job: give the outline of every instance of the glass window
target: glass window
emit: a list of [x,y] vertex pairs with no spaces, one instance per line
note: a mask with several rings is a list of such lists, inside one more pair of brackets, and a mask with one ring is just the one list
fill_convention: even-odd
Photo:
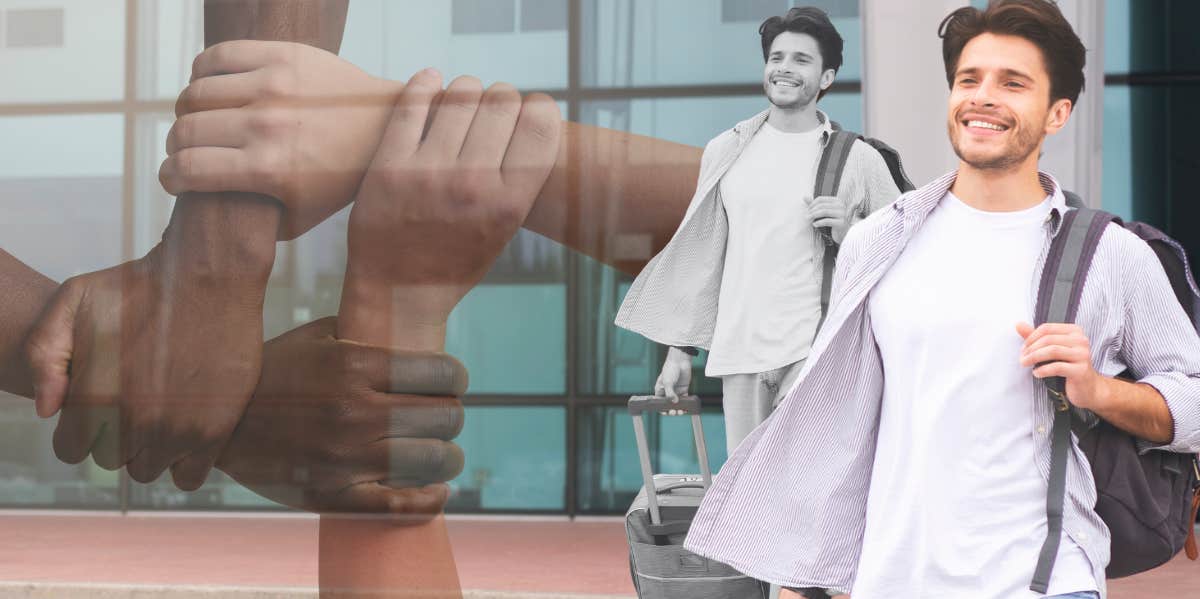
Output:
[[[588,258],[581,258],[578,282],[581,311],[584,321],[578,329],[578,337],[575,341],[578,361],[577,368],[578,394],[596,396],[611,395],[626,396],[652,393],[665,356],[665,347],[613,324],[617,311],[632,282],[631,277]],[[707,352],[703,352],[693,359],[691,392],[708,396],[720,396],[720,380],[704,377],[704,370]]]
[[[761,95],[747,96],[613,100],[585,102],[582,107],[582,122],[608,128],[619,129],[676,142],[701,147],[720,133],[768,108],[769,102]],[[862,131],[862,99],[860,93],[829,93],[817,105],[830,117],[849,130]]]
[[1102,208],[1125,219],[1133,219],[1132,134],[1131,105],[1132,99],[1131,89],[1127,86],[1110,85],[1104,88],[1104,116],[1103,123]]
[[[643,484],[637,447],[629,413],[624,406],[596,406],[581,408],[578,444],[579,458],[577,508],[582,513],[621,513],[627,508]],[[699,467],[690,418],[652,415],[646,418],[647,440],[655,473],[699,473]],[[702,420],[710,466],[715,473],[726,461],[723,415],[718,408],[705,408]]]
[[0,93],[0,103],[77,102],[116,101],[124,96],[125,2],[121,0],[58,0],[52,10],[25,0],[0,0],[0,21],[6,22],[3,43],[0,47],[0,73],[4,73]]
[[465,453],[465,463],[463,473],[452,482],[454,493],[448,509],[453,511],[505,510],[518,511],[563,511],[566,479],[566,432],[565,407],[467,407],[464,430],[456,440]]
[[85,116],[52,116],[0,117],[0,160],[0,247],[49,277],[59,281],[74,275],[105,268],[120,263],[122,255],[122,225],[123,117],[119,115],[89,115]]
[[[396,80],[406,80],[419,70],[431,66],[439,68],[448,81],[456,76],[466,74],[479,77],[486,83],[504,81],[523,89],[557,89],[567,87],[567,33],[565,29],[551,29],[543,22],[530,18],[530,27],[515,31],[514,0],[456,0],[452,2],[427,2],[420,0],[351,0],[341,55],[374,75]],[[473,31],[488,27],[490,32]],[[505,14],[496,16],[495,10]]]
[[785,0],[722,0],[722,20],[726,22],[749,21],[757,24],[772,16],[782,15],[789,6],[814,6],[826,12],[831,18],[857,17],[859,13],[859,0],[793,0],[789,2]]
[[196,510],[200,511],[219,509],[254,510],[276,510],[283,511],[287,509],[279,504],[261,497],[219,471],[213,470],[200,490],[189,492],[182,491],[175,487],[169,471],[165,473],[152,483],[144,484],[129,480],[129,506],[134,509],[147,510]]
[[79,465],[70,465],[59,461],[53,453],[51,440],[57,419],[45,420],[36,417],[31,400],[0,393],[0,506],[23,507],[52,507],[70,509],[114,509],[119,507],[118,472],[101,469],[89,458]]
[[490,33],[512,33],[515,28],[516,11],[515,6],[515,0],[452,0],[452,34]]
[[[585,86],[612,87],[679,85],[756,84],[761,80],[763,69],[761,43],[757,28],[763,18],[748,16],[758,14],[783,15],[790,5],[786,2],[757,2],[719,2],[715,0],[583,0],[582,64],[581,79]],[[838,74],[840,81],[856,81],[861,78],[861,20],[857,15],[840,17],[845,11],[837,10],[831,19],[844,40],[843,65]],[[726,16],[737,16],[737,20],[727,20]]]
[[525,32],[544,31],[565,31],[568,26],[568,11],[567,0],[520,0],[521,7],[520,30]]
[[4,47],[9,48],[62,48],[64,44],[65,15],[62,8],[51,8],[49,9],[11,9],[6,12],[4,24],[5,28]]
[[139,69],[137,86],[140,98],[174,100],[189,82],[193,60],[203,49],[203,0],[139,0]]
[[500,284],[484,283],[472,290],[453,312],[448,323],[446,351],[462,361],[470,373],[469,394],[564,394],[566,373],[566,336],[565,325],[566,286],[560,283]]
[[1128,73],[1130,69],[1130,39],[1131,35],[1130,12],[1130,0],[1106,0],[1104,19],[1104,51],[1105,73]]

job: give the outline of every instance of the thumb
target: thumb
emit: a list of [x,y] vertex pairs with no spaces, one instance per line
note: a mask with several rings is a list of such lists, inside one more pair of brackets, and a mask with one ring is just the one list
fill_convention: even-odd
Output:
[[1019,322],[1016,326],[1016,330],[1019,335],[1024,339],[1029,337],[1029,335],[1033,333],[1036,328],[1025,322]]
[[76,286],[68,282],[63,284],[47,306],[27,338],[25,352],[33,383],[35,404],[38,415],[43,418],[49,418],[60,410],[65,400],[69,384],[69,368],[74,346],[74,325],[80,299]]

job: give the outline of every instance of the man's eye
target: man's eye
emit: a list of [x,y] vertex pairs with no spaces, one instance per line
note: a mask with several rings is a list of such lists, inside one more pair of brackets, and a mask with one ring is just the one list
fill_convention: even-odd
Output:
[[1006,83],[1006,86],[1012,88],[1022,88],[1025,86],[1021,83],[1016,81],[1011,81]]
[[974,79],[968,78],[963,78],[958,81],[959,86],[960,85],[970,85],[975,83],[976,81]]

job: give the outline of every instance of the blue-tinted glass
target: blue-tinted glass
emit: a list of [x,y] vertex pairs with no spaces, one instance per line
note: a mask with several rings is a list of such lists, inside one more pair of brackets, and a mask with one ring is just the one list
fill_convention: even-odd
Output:
[[[544,31],[520,32],[515,30],[515,15],[507,13],[507,29],[494,33],[457,33],[456,28],[456,2],[428,2],[424,0],[351,0],[341,55],[374,75],[396,80],[406,80],[419,70],[432,66],[440,69],[447,80],[459,75],[473,75],[487,82],[504,81],[523,89],[555,89],[567,87],[567,35],[565,29]],[[482,19],[491,12],[468,11],[464,9],[462,19],[469,21]],[[491,25],[505,21],[505,17],[488,16],[485,20]],[[501,0],[498,5],[513,6],[514,0]],[[474,3],[490,4],[493,0],[474,0]]]
[[504,510],[529,510],[556,511],[564,509],[564,493],[566,481],[566,440],[565,407],[469,407],[466,411],[466,423],[463,431],[455,441],[464,450],[465,464],[462,474],[452,482],[455,494],[449,507],[450,511]]
[[1132,134],[1131,105],[1132,99],[1131,89],[1127,86],[1114,86],[1105,86],[1104,97],[1102,188],[1102,208],[1126,219],[1133,219]]
[[1104,51],[1105,73],[1127,73],[1130,69],[1130,0],[1105,0],[1104,29]]
[[[626,396],[652,393],[665,355],[665,348],[637,334],[613,325],[616,312],[632,282],[631,277],[587,258],[581,258],[579,282],[582,314],[586,316],[578,330],[577,349],[578,394],[587,395],[611,395]],[[709,379],[703,375],[707,352],[702,352],[693,361],[691,392],[704,395],[720,395],[720,379]]]
[[[623,407],[589,407],[580,410],[579,440],[578,509],[586,513],[621,513],[627,508],[643,483],[633,425],[628,411]],[[646,418],[648,442],[655,473],[699,473],[699,467],[690,418],[652,415]],[[710,466],[715,473],[726,461],[723,416],[719,409],[706,407],[702,420]]]
[[469,394],[565,394],[566,358],[565,306],[566,298],[565,285],[560,283],[526,284],[483,284],[472,290],[452,313],[448,325],[446,351],[464,362],[470,374]]
[[585,102],[582,107],[583,122],[603,127],[624,130],[634,133],[701,147],[721,132],[765,109],[768,104],[762,96],[737,96],[732,97],[678,98],[619,100],[596,102]]
[[[726,22],[723,17],[723,1],[712,0],[583,0],[582,65],[581,80],[585,86],[616,87],[664,85],[753,84],[761,81],[763,69],[761,41],[758,31],[759,20]],[[855,81],[861,77],[861,18],[832,18],[844,40],[843,65],[838,74],[839,81]],[[776,2],[774,14],[784,14],[790,4]]]

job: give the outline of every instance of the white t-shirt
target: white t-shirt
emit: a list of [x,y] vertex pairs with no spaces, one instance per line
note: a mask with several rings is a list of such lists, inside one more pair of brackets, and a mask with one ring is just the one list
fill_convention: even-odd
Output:
[[802,133],[785,133],[765,123],[720,181],[720,193],[730,225],[714,333],[706,370],[707,376],[767,372],[807,357],[821,314],[820,293],[814,256],[815,232],[804,198],[812,195],[821,127]]
[[[869,297],[869,317],[882,360],[885,382],[877,448],[872,475],[863,548],[852,596],[856,599],[1004,599],[1041,597],[1028,589],[1047,530],[1046,507],[1047,484],[1036,467],[1033,428],[1036,392],[1031,370],[1018,364],[1023,341],[1014,325],[1032,320],[1036,289],[1036,265],[1045,241],[1044,223],[1050,212],[1050,200],[1023,211],[999,213],[976,210],[947,193]],[[1098,590],[1090,563],[1080,548],[1064,534],[1050,584],[1049,595]]]

